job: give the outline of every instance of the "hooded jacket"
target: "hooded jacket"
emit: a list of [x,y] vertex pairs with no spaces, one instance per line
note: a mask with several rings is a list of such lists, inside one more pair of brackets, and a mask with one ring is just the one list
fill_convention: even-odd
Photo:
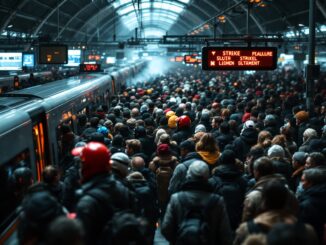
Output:
[[177,238],[178,227],[181,223],[187,211],[181,204],[178,197],[180,193],[184,193],[187,199],[185,200],[191,205],[205,205],[211,197],[213,198],[215,203],[210,210],[205,210],[207,211],[207,215],[211,219],[207,221],[210,228],[209,239],[210,244],[221,244],[225,245],[232,244],[232,236],[226,211],[225,206],[223,199],[218,195],[212,193],[212,188],[207,182],[203,181],[186,180],[188,181],[183,185],[181,192],[173,194],[167,208],[161,228],[161,232],[170,243],[174,244]]
[[251,147],[257,143],[258,133],[256,129],[254,128],[248,128],[244,130],[239,137],[237,137],[233,143],[233,151],[237,153],[237,158],[242,161],[244,161],[248,152],[249,152]]

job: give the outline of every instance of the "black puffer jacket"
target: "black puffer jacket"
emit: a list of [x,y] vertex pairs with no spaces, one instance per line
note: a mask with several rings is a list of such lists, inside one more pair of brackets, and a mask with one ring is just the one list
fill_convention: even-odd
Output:
[[237,153],[237,158],[242,161],[244,161],[248,152],[249,152],[251,147],[257,143],[258,133],[256,129],[254,128],[248,128],[244,130],[239,137],[234,140],[232,147],[233,145],[233,151]]
[[190,129],[187,129],[183,130],[179,130],[175,133],[172,135],[172,139],[178,143],[179,145],[182,141],[186,140],[192,136],[192,130]]
[[247,186],[247,182],[243,175],[239,170],[237,166],[233,165],[221,165],[216,168],[214,175],[210,178],[209,183],[214,187],[214,192],[222,196],[223,196],[224,200],[226,204],[226,207],[232,230],[235,230],[239,225],[241,221],[244,200],[246,192]]
[[182,201],[187,202],[187,206],[200,206],[204,209],[210,199],[214,199],[214,205],[209,209],[205,209],[206,216],[209,217],[208,224],[209,228],[209,244],[221,244],[225,245],[232,244],[232,236],[228,218],[226,211],[224,202],[222,197],[216,194],[212,193],[212,188],[207,182],[201,181],[194,181],[188,180],[183,186],[181,192],[173,194],[170,201],[165,214],[161,229],[162,233],[171,244],[176,244],[178,229],[185,216],[188,211],[182,204],[180,201],[180,195],[184,195],[186,199]]
[[155,191],[150,187],[148,182],[145,180],[139,180],[133,179],[135,180],[129,180],[130,183],[135,191],[138,201],[139,207],[141,208],[140,213],[143,217],[145,217],[152,225],[153,221],[155,224],[157,220],[159,215],[157,196]]
[[301,221],[312,225],[314,228],[320,241],[322,241],[324,225],[326,222],[326,183],[316,185],[309,188],[305,191],[302,194],[299,198],[299,218]]
[[82,221],[86,234],[86,245],[93,244],[98,244],[100,239],[101,234],[105,225],[111,218],[115,212],[123,210],[130,210],[136,213],[136,208],[135,206],[137,203],[134,195],[118,181],[114,180],[113,176],[106,174],[95,176],[84,184],[78,194],[80,197],[76,207],[77,218]]

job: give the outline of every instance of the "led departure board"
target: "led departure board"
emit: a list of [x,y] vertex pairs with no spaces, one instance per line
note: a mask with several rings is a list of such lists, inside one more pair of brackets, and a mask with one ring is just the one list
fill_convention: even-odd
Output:
[[277,49],[272,47],[203,47],[202,52],[202,69],[205,70],[275,70],[277,63]]
[[175,62],[183,62],[184,61],[184,57],[182,56],[176,56],[175,58]]
[[184,58],[184,62],[187,64],[196,64],[201,63],[201,61],[200,57],[197,57],[197,54],[192,54],[194,55],[185,55]]
[[101,65],[99,64],[80,64],[80,72],[100,72],[101,70]]

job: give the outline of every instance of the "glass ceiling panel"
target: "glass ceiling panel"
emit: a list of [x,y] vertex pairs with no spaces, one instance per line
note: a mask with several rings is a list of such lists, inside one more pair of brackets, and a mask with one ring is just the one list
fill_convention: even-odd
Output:
[[[157,26],[156,22],[159,21],[165,23],[162,27],[165,31],[160,31],[156,30],[155,34],[162,33],[169,30],[171,27],[177,20],[179,16],[184,10],[187,6],[190,0],[143,0],[140,5],[139,10],[137,3],[133,4],[133,0],[116,0],[112,5],[117,9],[117,13],[121,16],[121,21],[128,29],[132,30],[137,27],[139,27],[140,18],[143,26],[147,26],[152,25]],[[144,30],[145,36],[149,33],[154,33],[153,30],[145,32]]]

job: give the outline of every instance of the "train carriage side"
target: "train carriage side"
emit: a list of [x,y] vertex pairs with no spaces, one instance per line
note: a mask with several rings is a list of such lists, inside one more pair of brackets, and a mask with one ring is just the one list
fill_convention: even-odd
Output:
[[109,104],[109,96],[108,94],[111,90],[111,86],[112,80],[110,75],[93,75],[81,79],[79,84],[73,85],[73,81],[68,79],[67,83],[70,83],[71,88],[49,97],[45,99],[45,109],[49,136],[50,158],[50,163],[58,164],[64,159],[64,153],[57,154],[61,152],[59,141],[60,141],[60,125],[63,123],[68,124],[76,133],[77,127],[77,118],[79,114],[87,114],[96,109],[93,105],[105,104]]

